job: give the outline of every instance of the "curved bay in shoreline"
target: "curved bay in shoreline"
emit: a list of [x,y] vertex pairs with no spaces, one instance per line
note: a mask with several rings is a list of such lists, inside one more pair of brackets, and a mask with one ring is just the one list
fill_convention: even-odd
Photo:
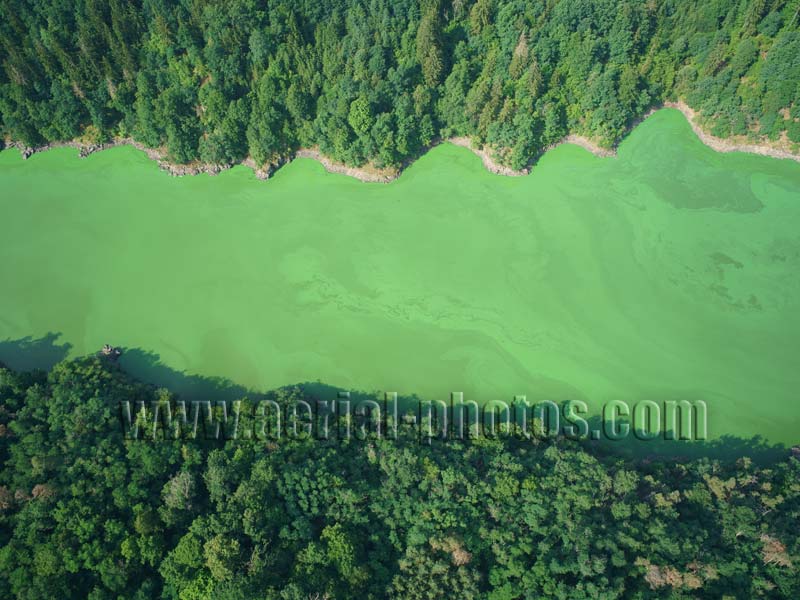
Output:
[[138,150],[120,147],[79,160],[70,149],[54,150],[22,161],[16,151],[0,152],[0,281],[0,360],[14,366],[18,340],[37,340],[55,331],[71,356],[95,352],[106,342],[129,349],[122,361],[136,374],[157,383],[171,383],[164,373],[224,378],[256,391],[318,379],[343,388],[391,391],[445,401],[453,390],[481,402],[524,394],[532,401],[580,399],[596,409],[609,400],[705,400],[709,407],[709,433],[796,443],[800,417],[796,403],[800,292],[800,164],[750,155],[714,153],[695,137],[685,119],[675,111],[660,111],[640,125],[620,146],[617,160],[604,160],[568,144],[545,154],[529,177],[503,178],[486,173],[475,155],[452,145],[440,145],[414,163],[390,186],[365,186],[350,178],[329,174],[315,161],[298,158],[262,185],[247,168],[236,167],[216,177],[169,178]]
[[[205,174],[216,175],[235,166],[196,162],[186,164],[173,163],[167,160],[165,149],[148,148],[130,137],[96,145],[85,145],[78,142],[55,142],[39,148],[29,148],[20,143],[6,142],[12,147],[18,147],[24,160],[36,153],[62,147],[76,148],[81,158],[100,151],[121,146],[131,146],[143,152],[163,170],[175,176]],[[405,169],[420,157],[410,159],[398,168],[382,168],[371,165],[355,167],[340,163],[324,155],[316,148],[301,148],[288,157],[280,158],[276,162],[258,166],[250,156],[239,164],[251,168],[258,179],[268,179],[282,166],[297,158],[310,158],[319,161],[328,172],[346,175],[367,183],[389,183],[399,177]],[[699,139],[707,146],[721,153],[741,152],[800,162],[800,154],[794,153],[768,145],[739,140],[718,138],[706,132],[697,124],[695,111],[683,102],[666,102],[661,109],[653,109],[634,123],[630,128],[628,134],[659,110],[674,109],[682,113]],[[530,174],[532,167],[516,170],[497,162],[487,148],[476,147],[469,137],[452,137],[436,141],[424,150],[422,154],[444,142],[467,148],[480,158],[485,168],[492,173],[505,176],[522,176]],[[535,162],[546,153],[564,144],[576,145],[599,157],[608,158],[617,156],[617,148],[604,148],[588,138],[570,133],[560,141],[545,148],[530,163]]]

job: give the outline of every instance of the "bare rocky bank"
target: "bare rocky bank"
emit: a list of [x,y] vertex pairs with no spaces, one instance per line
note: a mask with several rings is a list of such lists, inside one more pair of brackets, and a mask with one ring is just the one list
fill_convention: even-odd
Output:
[[[174,176],[194,175],[204,173],[215,175],[234,166],[234,164],[213,164],[197,161],[185,164],[175,163],[168,160],[166,150],[162,148],[150,148],[130,138],[119,138],[109,142],[94,144],[75,141],[55,142],[32,148],[18,142],[6,139],[5,146],[18,148],[23,158],[54,148],[67,147],[76,148],[81,158],[102,150],[125,145],[131,146],[143,152],[163,170]],[[302,148],[285,157],[279,157],[260,166],[249,157],[239,163],[253,170],[258,179],[268,179],[277,169],[297,158],[308,158],[319,161],[328,172],[350,176],[363,182],[376,183],[388,183],[396,179],[415,158],[410,159],[398,168],[377,167],[371,164],[355,167],[338,162],[322,154],[318,148]],[[704,131],[696,122],[697,113],[683,102],[666,102],[663,107],[677,109],[683,114],[700,140],[709,147],[718,152],[743,152],[800,162],[800,155],[781,147],[764,143],[758,144],[742,138],[725,139],[716,137]],[[507,176],[522,176],[530,173],[530,168],[515,170],[498,162],[488,147],[475,146],[469,137],[452,137],[437,140],[423,150],[421,154],[441,143],[448,142],[468,149],[480,158],[485,168],[492,173]],[[587,137],[570,134],[558,142],[543,149],[536,158],[563,144],[573,144],[581,147],[599,157],[616,157],[616,149],[603,147]],[[659,108],[654,108],[631,125],[631,130]]]
[[696,122],[697,113],[683,102],[665,102],[664,107],[677,109],[683,113],[695,133],[703,143],[718,152],[726,153],[733,152],[742,152],[761,155],[781,159],[787,159],[800,162],[800,155],[770,143],[754,143],[741,137],[727,139],[714,136],[704,131]]

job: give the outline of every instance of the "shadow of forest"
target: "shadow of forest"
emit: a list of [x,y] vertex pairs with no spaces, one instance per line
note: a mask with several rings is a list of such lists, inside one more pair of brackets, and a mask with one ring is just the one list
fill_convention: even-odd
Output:
[[67,358],[72,347],[69,343],[57,343],[62,334],[51,332],[36,340],[29,336],[21,339],[0,341],[0,363],[15,371],[50,370],[54,366]]
[[[758,464],[770,463],[789,455],[790,450],[785,444],[773,443],[758,435],[748,438],[725,435],[713,439],[688,441],[668,438],[662,434],[654,439],[642,441],[631,434],[619,441],[603,436],[598,440],[582,440],[578,442],[597,454],[636,460],[666,460],[685,461],[703,458],[729,461],[746,456]],[[188,401],[204,400],[229,402],[245,398],[256,400],[267,398],[269,393],[250,389],[226,378],[187,373],[172,368],[164,363],[158,354],[139,348],[125,348],[117,366],[137,380],[153,386],[167,388],[181,399]],[[28,337],[15,340],[0,341],[0,363],[16,371],[48,370],[68,357],[72,346],[68,343],[58,343],[61,334],[51,332],[38,339]],[[348,392],[352,407],[365,400],[383,400],[378,392],[346,390],[318,381],[307,381],[284,386],[282,390],[297,390],[314,406],[316,401],[331,401],[340,397],[340,392]],[[397,397],[399,414],[416,414],[423,399],[415,395]],[[606,425],[599,416],[587,417],[588,431],[606,431]],[[617,426],[626,422],[620,419]]]

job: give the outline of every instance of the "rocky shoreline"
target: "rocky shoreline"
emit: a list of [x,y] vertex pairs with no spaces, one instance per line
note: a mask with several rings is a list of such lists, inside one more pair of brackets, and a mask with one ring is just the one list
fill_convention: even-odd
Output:
[[473,147],[471,138],[465,137],[452,137],[442,141],[445,141],[470,150],[480,158],[485,168],[492,173],[507,176],[521,176],[530,174],[530,169],[526,168],[521,170],[515,170],[499,163],[494,159],[486,149]]
[[400,169],[381,168],[370,165],[362,167],[351,167],[345,164],[337,162],[324,155],[316,148],[306,148],[297,150],[292,158],[309,158],[320,162],[327,172],[345,175],[356,178],[363,182],[378,183],[389,183],[398,177],[400,173]]
[[[127,145],[142,151],[162,169],[174,176],[195,175],[202,173],[214,175],[231,168],[235,164],[210,164],[197,161],[185,165],[168,161],[164,148],[150,148],[131,138],[119,138],[112,141],[90,145],[78,141],[54,142],[33,148],[19,142],[5,140],[5,147],[17,147],[24,160],[36,153],[55,148],[69,147],[77,149],[81,158],[106,149]],[[308,158],[318,161],[328,172],[350,176],[363,182],[376,183],[388,183],[396,179],[416,158],[411,158],[398,168],[383,168],[368,164],[361,167],[353,167],[337,162],[322,154],[318,148],[302,148],[287,156],[259,165],[250,157],[238,163],[252,169],[256,177],[263,180],[272,176],[277,169],[297,158]],[[700,140],[715,151],[726,153],[731,152],[743,152],[800,162],[800,155],[789,151],[764,144],[754,144],[748,141],[718,138],[702,130],[695,121],[697,113],[683,102],[667,102],[661,107],[652,109],[632,124],[628,131],[632,130],[642,121],[661,108],[675,108],[683,114]],[[505,176],[521,176],[530,174],[531,168],[515,170],[496,161],[486,147],[476,148],[469,137],[452,137],[435,141],[423,150],[420,155],[441,143],[448,142],[467,149],[480,158],[485,168],[492,173]],[[547,152],[563,144],[573,144],[581,147],[599,157],[616,157],[616,148],[605,148],[586,137],[571,134],[545,148],[534,158],[533,162]]]
[[[214,175],[230,168],[233,165],[217,164],[209,164],[198,162],[184,164],[172,163],[166,159],[166,153],[163,149],[150,148],[131,138],[120,138],[109,142],[93,143],[88,144],[77,141],[53,142],[35,147],[29,147],[19,142],[6,140],[5,147],[16,147],[20,152],[23,159],[27,159],[34,154],[57,148],[77,148],[80,158],[84,158],[96,152],[120,146],[131,146],[143,152],[152,160],[156,161],[161,169],[175,176],[192,175],[203,173]],[[251,160],[248,166],[256,167]],[[241,164],[247,164],[247,160]]]
[[684,115],[694,132],[703,143],[714,150],[721,153],[742,152],[775,158],[792,160],[800,162],[800,155],[781,148],[777,148],[772,145],[753,143],[743,138],[726,139],[717,137],[704,131],[695,121],[697,113],[682,101],[665,103],[663,107],[677,109]]

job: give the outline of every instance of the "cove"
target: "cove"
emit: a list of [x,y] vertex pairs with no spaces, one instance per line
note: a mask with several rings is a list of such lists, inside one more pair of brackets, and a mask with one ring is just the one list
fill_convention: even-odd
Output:
[[[254,390],[315,381],[353,390],[386,391],[446,401],[454,390],[479,403],[525,395],[531,401],[581,400],[596,410],[606,402],[705,400],[710,437],[760,435],[775,443],[797,443],[799,427],[800,351],[800,164],[744,154],[719,154],[701,144],[680,112],[662,109],[646,120],[621,144],[617,158],[598,158],[575,146],[561,146],[543,156],[528,177],[508,178],[488,173],[470,151],[447,144],[433,148],[390,184],[368,184],[327,172],[315,160],[297,159],[264,183],[242,166],[219,175],[172,178],[134,148],[119,147],[79,159],[74,149],[56,149],[22,160],[16,149],[0,152],[0,360],[13,367],[30,367],[59,356],[94,353],[106,342],[127,348],[121,362],[144,379],[165,385],[169,373],[225,379]],[[44,338],[51,345],[31,359],[25,348]]]

